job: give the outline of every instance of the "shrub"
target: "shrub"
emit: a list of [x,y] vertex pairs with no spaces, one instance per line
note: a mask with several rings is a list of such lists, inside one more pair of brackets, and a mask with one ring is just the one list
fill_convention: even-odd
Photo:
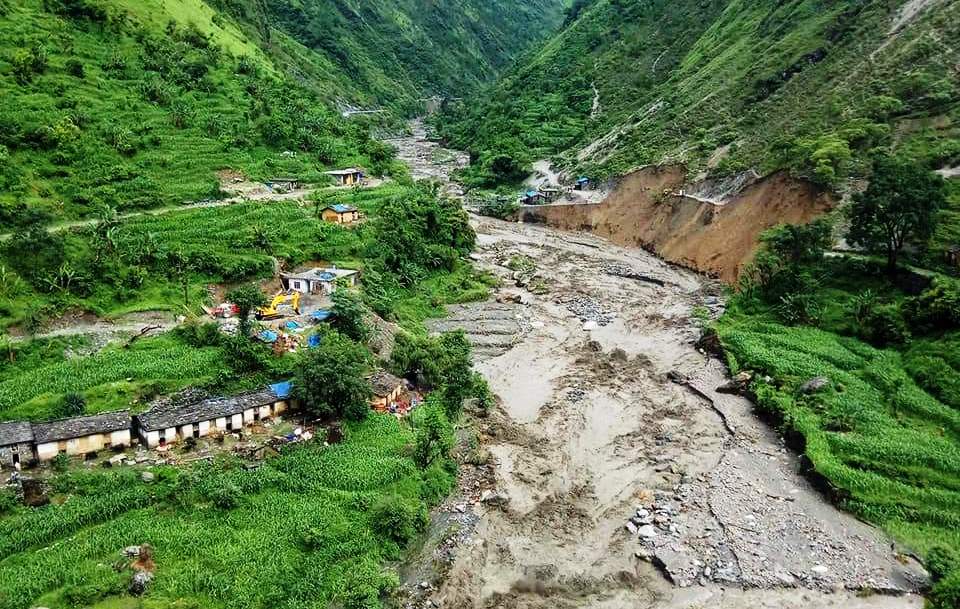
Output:
[[398,495],[390,495],[382,498],[370,509],[371,525],[374,530],[402,546],[409,542],[417,533],[425,529],[429,521],[425,505],[418,500],[408,499]]
[[67,73],[78,78],[83,78],[85,75],[85,68],[83,63],[75,58],[71,58],[66,62],[65,66]]
[[16,493],[9,489],[0,489],[0,516],[2,516],[10,513],[18,507],[19,503]]
[[875,304],[871,309],[861,312],[862,320],[857,325],[856,331],[858,335],[872,344],[881,347],[889,345],[902,344],[908,341],[910,337],[909,330],[898,305],[894,304]]
[[960,555],[954,548],[946,546],[936,546],[929,551],[925,565],[933,582],[937,582],[945,578],[953,571],[960,568]]
[[935,584],[932,589],[929,596],[930,605],[931,609],[955,609],[960,606],[960,569],[957,569]]
[[944,331],[960,327],[960,281],[943,277],[934,278],[931,287],[923,292],[918,296],[907,299],[903,306],[903,313],[911,327],[921,332]]

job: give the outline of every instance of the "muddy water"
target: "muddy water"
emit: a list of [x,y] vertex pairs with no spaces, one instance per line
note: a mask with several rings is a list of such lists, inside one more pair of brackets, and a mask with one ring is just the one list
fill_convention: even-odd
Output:
[[[618,247],[596,237],[559,232],[548,228],[476,218],[478,265],[502,277],[500,300],[514,302],[518,334],[495,351],[482,350],[477,365],[502,403],[488,416],[475,419],[481,445],[491,456],[490,488],[481,496],[474,482],[459,500],[473,516],[440,583],[406,606],[465,608],[577,608],[632,609],[639,607],[901,608],[923,606],[915,593],[921,574],[915,562],[896,554],[885,535],[833,508],[800,476],[798,460],[754,414],[748,401],[714,391],[725,380],[723,368],[693,347],[700,330],[690,316],[695,306],[713,303],[717,289],[695,274],[673,268],[644,251]],[[506,263],[519,254],[537,262],[538,296],[516,286]],[[455,315],[480,341],[485,335],[475,321],[483,318],[482,307]],[[639,507],[654,516],[641,535],[624,525]],[[662,286],[608,273],[613,265],[664,281]],[[502,324],[507,307],[491,302],[491,318]]]
[[[797,461],[776,436],[753,416],[749,402],[713,391],[724,379],[722,369],[692,346],[699,332],[689,313],[715,292],[699,276],[670,267],[645,252],[620,248],[593,237],[569,235],[540,227],[477,219],[479,264],[504,278],[504,292],[520,293],[527,331],[510,350],[477,364],[503,403],[495,413],[479,422],[483,442],[495,461],[496,493],[506,498],[506,506],[479,505],[481,517],[471,542],[463,546],[433,601],[445,607],[745,607],[920,607],[920,597],[864,595],[863,590],[911,591],[915,565],[901,563],[882,534],[827,505],[799,474]],[[512,275],[503,265],[515,255],[530,255],[551,290],[540,297],[509,286]],[[636,509],[670,509],[669,523],[655,526],[655,538],[643,541],[624,527]],[[598,302],[614,319],[596,327],[571,314],[568,303],[579,297]],[[606,274],[613,264],[666,280],[664,287]],[[713,404],[666,377],[669,371],[679,372],[713,400]]]

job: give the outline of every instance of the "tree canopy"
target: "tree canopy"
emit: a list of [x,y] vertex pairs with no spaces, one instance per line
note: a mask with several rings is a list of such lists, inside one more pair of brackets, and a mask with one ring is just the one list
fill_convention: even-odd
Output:
[[360,420],[367,416],[372,390],[367,378],[370,368],[370,354],[365,348],[334,330],[323,334],[320,345],[303,352],[296,366],[294,376],[294,395],[303,405],[306,410],[315,416],[328,418],[333,417]]
[[888,156],[876,158],[870,183],[866,191],[854,197],[849,213],[851,222],[849,238],[852,243],[886,256],[888,272],[893,272],[896,268],[899,256],[907,243],[924,244],[934,232],[938,211],[946,202],[945,180],[915,161]]

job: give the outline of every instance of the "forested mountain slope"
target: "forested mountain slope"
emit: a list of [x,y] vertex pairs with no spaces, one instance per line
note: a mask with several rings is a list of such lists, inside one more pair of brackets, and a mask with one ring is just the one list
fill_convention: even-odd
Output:
[[[259,180],[283,174],[318,180],[326,168],[358,163],[377,173],[390,170],[390,151],[368,137],[369,125],[362,116],[346,121],[338,113],[339,105],[384,106],[391,112],[375,117],[380,122],[413,110],[420,96],[466,90],[487,78],[559,17],[559,0],[439,3],[426,7],[405,0],[302,3],[292,0],[58,0],[0,0],[0,224],[11,226],[30,218],[25,209],[43,209],[57,217],[89,217],[106,206],[121,210],[172,205],[219,195],[215,171],[229,167]],[[432,54],[422,46],[431,41],[437,48]]]
[[861,174],[869,150],[897,144],[936,168],[960,162],[960,146],[955,123],[960,114],[957,69],[960,58],[960,3],[942,0],[596,0],[574,3],[563,30],[531,54],[485,94],[451,109],[438,123],[443,136],[487,160],[503,152],[522,162],[553,154],[584,171],[613,176],[649,162],[680,161],[721,174],[752,167],[765,173],[781,167],[830,186],[845,176]]

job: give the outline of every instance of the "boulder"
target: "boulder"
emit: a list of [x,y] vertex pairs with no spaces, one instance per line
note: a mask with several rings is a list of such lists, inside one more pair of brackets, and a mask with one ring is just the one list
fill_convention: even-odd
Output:
[[142,481],[146,483],[152,483],[155,479],[155,474],[149,471],[144,471],[141,475]]
[[817,393],[830,387],[832,383],[828,378],[822,376],[818,376],[810,379],[800,386],[799,391],[802,394],[809,395]]
[[742,371],[725,383],[717,387],[716,390],[719,393],[723,393],[739,395],[745,394],[748,390],[753,377],[753,373],[749,371]]

